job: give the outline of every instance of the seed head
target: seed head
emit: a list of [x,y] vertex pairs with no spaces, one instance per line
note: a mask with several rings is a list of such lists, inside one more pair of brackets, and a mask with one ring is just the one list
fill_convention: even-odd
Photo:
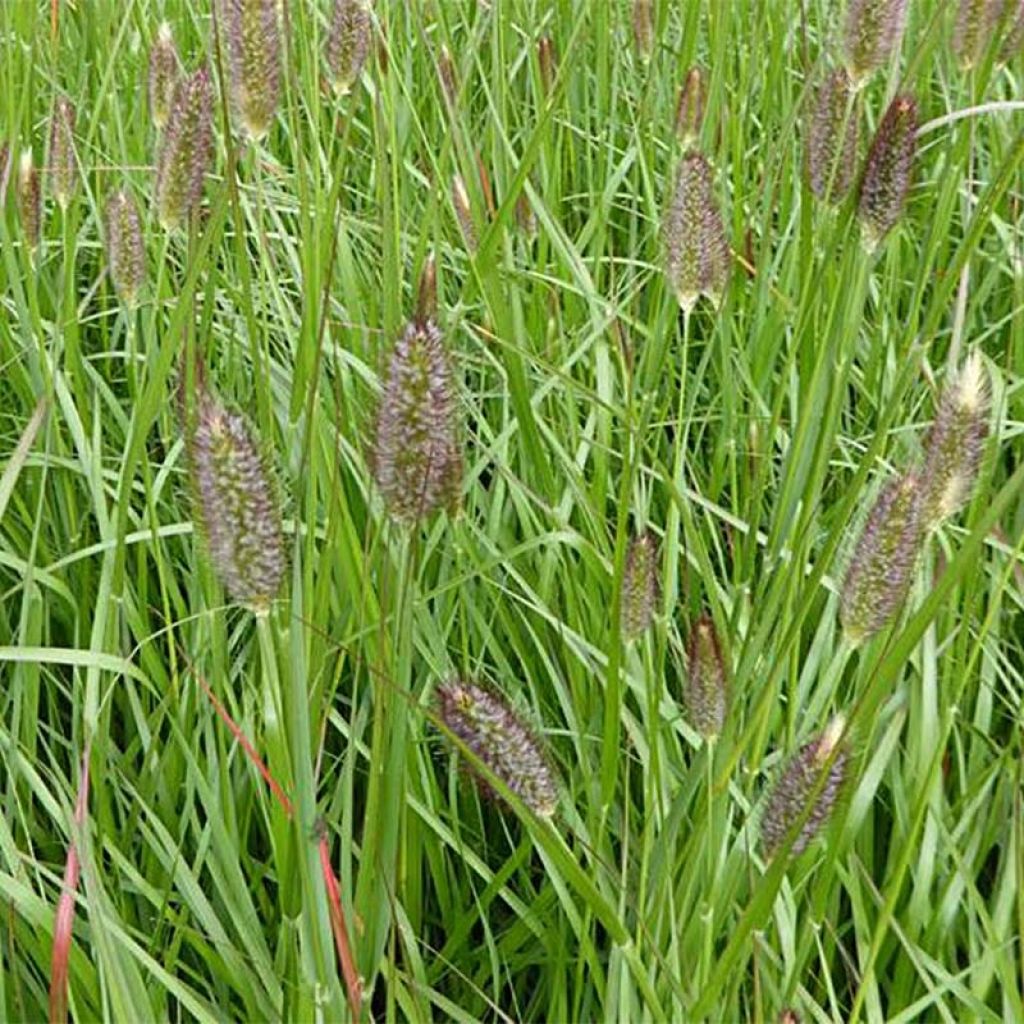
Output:
[[478,240],[469,195],[464,181],[460,174],[456,174],[453,179],[452,192],[452,200],[455,213],[464,241],[467,251],[471,254],[476,253],[478,246]]
[[1002,13],[1004,0],[960,0],[954,29],[953,42],[954,51],[962,68],[966,70],[978,65],[983,59],[994,34]]
[[852,555],[842,587],[840,606],[842,624],[847,637],[852,643],[857,644],[877,633],[891,622],[902,608],[911,585],[923,540],[921,517],[921,481],[915,473],[908,473],[885,483],[874,503]]
[[806,164],[808,184],[813,194],[823,200],[837,203],[842,201],[852,185],[857,152],[858,122],[854,94],[849,76],[844,69],[836,69],[826,76],[817,87],[806,143]]
[[648,533],[643,533],[630,539],[626,553],[620,607],[620,622],[622,637],[627,641],[639,638],[651,625],[659,593],[658,578],[657,549],[654,537]]
[[211,564],[232,597],[259,613],[265,612],[279,591],[287,568],[279,509],[271,479],[256,441],[242,416],[228,411],[204,387],[199,393],[187,437],[191,486],[193,491],[196,518],[206,538]]
[[437,60],[437,70],[443,96],[449,108],[454,109],[456,105],[459,90],[456,70],[452,56],[447,46],[442,44]]
[[688,70],[679,94],[676,112],[675,129],[677,137],[684,148],[693,145],[700,135],[703,123],[706,99],[704,78],[700,67],[694,66]]
[[373,473],[392,518],[407,525],[425,518],[442,507],[454,514],[458,507],[462,473],[462,458],[457,436],[457,413],[452,371],[440,329],[432,319],[411,321],[394,345],[376,418],[376,437],[372,457]]
[[978,472],[987,432],[989,397],[987,374],[979,354],[975,352],[971,355],[943,393],[926,445],[924,465],[921,475],[923,486],[922,503],[925,529],[933,528],[957,511],[969,498]]
[[19,162],[16,189],[17,207],[23,234],[30,250],[33,254],[39,243],[41,223],[41,191],[38,171],[34,163],[31,148],[27,148],[22,152]]
[[638,55],[643,62],[649,60],[653,49],[654,41],[654,14],[652,0],[633,0],[632,11],[632,21],[634,41]]
[[870,249],[876,248],[902,215],[911,183],[916,144],[917,116],[917,104],[912,96],[902,94],[896,96],[884,114],[868,154],[860,184],[858,203],[858,212],[865,229],[865,241]]
[[150,113],[157,130],[162,130],[168,121],[176,87],[180,76],[181,67],[170,26],[166,21],[160,24],[155,41],[150,50],[148,72],[148,93]]
[[1009,62],[1019,53],[1024,43],[1024,0],[1006,0],[1003,13],[1005,34],[999,53],[998,58],[1001,63]]
[[111,194],[105,210],[107,255],[110,272],[114,285],[123,302],[130,307],[134,307],[145,276],[144,245],[140,219],[136,204],[124,189]]
[[212,96],[208,69],[202,68],[178,82],[165,132],[162,138],[157,166],[156,203],[159,222],[164,229],[173,230],[186,221],[201,199],[204,181],[212,156]]
[[219,0],[229,59],[232,98],[236,114],[250,139],[259,140],[268,132],[273,123],[279,100],[280,56],[280,38],[278,24],[277,0]]
[[[554,773],[538,740],[520,716],[503,697],[472,682],[455,680],[438,687],[438,713],[442,722],[494,776],[498,778],[538,816],[550,819],[558,806],[558,786]],[[478,783],[485,794],[494,794],[493,788],[482,775],[476,774]]]
[[845,724],[843,716],[836,716],[821,735],[801,748],[789,763],[777,783],[769,800],[761,822],[762,847],[766,857],[772,858],[811,805],[811,810],[791,848],[793,856],[803,852],[830,818],[845,779],[847,758],[845,750],[839,749],[829,768],[829,762],[840,743]]
[[76,119],[75,108],[65,96],[58,96],[55,101],[54,109],[51,121],[49,163],[50,189],[62,210],[66,210],[76,188],[78,176],[78,171],[75,153],[74,134]]
[[335,0],[327,45],[327,58],[334,90],[341,94],[347,94],[359,79],[370,50],[372,29],[371,10],[367,0]]
[[684,692],[684,699],[690,717],[694,725],[706,739],[720,734],[724,724],[728,701],[728,671],[720,642],[712,618],[705,614],[699,618],[692,628],[688,641],[687,676]]
[[518,229],[528,238],[533,238],[537,233],[537,219],[525,188],[520,192],[515,205],[515,216]]
[[728,283],[730,254],[723,223],[713,194],[711,169],[706,159],[698,152],[690,152],[683,157],[678,170],[675,189],[665,216],[663,230],[666,273],[682,308],[689,311],[702,293],[717,302]]
[[844,38],[846,62],[853,80],[859,84],[888,62],[893,53],[899,46],[904,29],[908,4],[908,0],[849,0],[846,13]]
[[7,194],[11,168],[13,162],[11,148],[8,142],[4,142],[0,147],[0,215],[2,215],[4,205],[6,204]]
[[558,59],[556,46],[553,39],[547,35],[543,35],[538,41],[538,62],[542,87],[545,96],[550,95],[553,88],[558,71]]

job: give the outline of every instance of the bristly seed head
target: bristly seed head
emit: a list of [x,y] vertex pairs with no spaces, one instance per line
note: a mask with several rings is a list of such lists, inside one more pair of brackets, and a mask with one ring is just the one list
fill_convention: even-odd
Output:
[[281,588],[287,566],[279,508],[271,478],[252,433],[242,417],[225,409],[204,387],[199,391],[187,433],[190,479],[194,497],[196,519],[206,539],[212,566],[232,597],[259,614],[265,613]]
[[626,552],[620,606],[620,623],[623,639],[627,641],[639,638],[651,625],[658,600],[659,589],[658,580],[658,558],[657,547],[653,536],[646,532],[630,538]]
[[219,0],[229,57],[231,94],[236,113],[249,138],[257,141],[266,135],[273,123],[279,101],[280,57],[280,37],[278,23],[277,0]]
[[953,35],[953,48],[962,69],[967,70],[978,65],[982,61],[991,42],[1003,12],[1004,0],[960,0]]
[[111,278],[122,301],[129,307],[135,306],[145,276],[144,245],[140,217],[134,201],[123,188],[112,194],[108,200],[105,212],[107,255]]
[[549,35],[544,35],[538,40],[537,51],[541,85],[545,96],[551,95],[558,72],[558,59],[556,47],[553,39]]
[[390,515],[401,524],[413,524],[443,507],[453,514],[458,510],[462,477],[462,456],[458,440],[457,405],[452,371],[440,329],[432,319],[408,323],[391,354],[376,419],[376,434],[372,457],[373,473]]
[[348,94],[359,79],[370,50],[372,30],[371,8],[367,0],[335,0],[327,44],[327,60],[334,90],[341,94]]
[[865,228],[865,242],[870,250],[876,248],[900,218],[904,210],[911,183],[918,123],[917,104],[913,96],[901,94],[896,96],[884,114],[866,159],[858,195],[858,213]]
[[921,472],[923,491],[922,502],[925,528],[932,529],[961,508],[969,498],[978,473],[986,437],[989,400],[987,373],[978,352],[973,352],[955,375],[943,394],[925,448],[924,466]]
[[[558,805],[558,784],[545,752],[530,728],[503,697],[472,682],[453,680],[437,689],[439,717],[448,730],[461,741],[478,760],[531,810],[540,817],[551,818]],[[493,795],[495,790],[480,773],[473,772],[484,794]]]
[[1006,0],[1003,15],[1003,24],[1005,33],[998,57],[999,63],[1006,63],[1015,58],[1024,46],[1024,0]]
[[813,194],[824,201],[840,203],[852,185],[857,152],[858,130],[858,115],[856,99],[849,76],[845,70],[837,69],[828,74],[819,84],[815,94],[806,143],[806,164],[808,184]]
[[148,94],[150,114],[158,130],[162,130],[168,121],[175,91],[181,72],[181,68],[170,25],[165,21],[160,24],[156,38],[150,50],[148,72]]
[[684,701],[693,724],[705,739],[720,735],[724,725],[728,704],[729,673],[720,641],[712,618],[705,614],[694,623],[688,640],[687,653],[687,676],[684,691]]
[[48,173],[51,191],[61,209],[66,210],[75,191],[78,179],[78,170],[75,152],[74,135],[76,120],[76,110],[66,96],[58,96],[55,101],[51,123]]
[[470,199],[465,183],[461,175],[457,174],[453,177],[452,194],[452,202],[467,251],[471,254],[476,253],[478,246],[478,241]]
[[674,192],[664,218],[663,233],[665,253],[665,270],[681,307],[687,312],[692,308],[703,293],[717,303],[728,283],[731,258],[723,223],[713,192],[711,168],[704,156],[691,151],[682,157],[677,174]]
[[156,189],[156,206],[159,223],[165,230],[173,230],[184,223],[201,199],[205,177],[212,158],[212,99],[209,71],[204,67],[178,82],[165,132],[162,138],[157,166]]
[[632,11],[632,24],[634,41],[639,58],[643,61],[649,60],[653,50],[655,29],[654,22],[654,13],[652,0],[633,0]]
[[886,482],[874,503],[852,554],[842,587],[840,607],[844,632],[851,643],[857,644],[869,638],[891,623],[902,608],[912,583],[924,536],[921,519],[921,481],[914,472]]
[[845,726],[845,718],[836,716],[821,735],[801,748],[785,768],[770,797],[761,822],[762,847],[767,858],[774,856],[810,806],[810,811],[790,849],[795,857],[803,852],[827,822],[832,813],[846,777],[847,753],[839,745]]
[[676,136],[683,147],[687,148],[696,142],[702,130],[706,98],[704,78],[700,67],[695,65],[688,70],[679,94],[676,111],[675,126]]
[[16,186],[17,207],[22,231],[30,251],[34,253],[40,241],[41,219],[41,191],[38,171],[35,166],[31,148],[26,148],[20,156]]
[[442,44],[436,63],[439,81],[444,99],[449,108],[454,110],[457,102],[459,89],[455,66],[452,56],[447,46]]
[[849,0],[845,20],[844,46],[847,65],[855,83],[861,84],[877,70],[887,63],[900,44],[906,20],[908,0]]

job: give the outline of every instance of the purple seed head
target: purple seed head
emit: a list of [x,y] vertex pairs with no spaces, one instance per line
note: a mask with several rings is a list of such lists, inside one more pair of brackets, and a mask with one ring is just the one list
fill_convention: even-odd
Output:
[[26,148],[22,153],[19,161],[16,185],[16,201],[22,232],[30,251],[34,253],[40,241],[41,219],[41,192],[39,174],[34,162],[31,148]]
[[48,173],[51,192],[62,210],[66,210],[76,189],[78,178],[78,170],[75,152],[74,135],[76,120],[76,111],[71,102],[64,96],[57,96],[55,103],[51,121]]
[[791,853],[795,856],[803,852],[827,822],[834,808],[846,777],[847,755],[839,746],[845,725],[844,717],[836,716],[821,735],[801,748],[785,768],[772,793],[761,821],[762,848],[767,858],[772,858],[810,807],[810,812],[792,845]]
[[904,210],[912,178],[918,120],[916,101],[911,95],[901,94],[896,96],[884,114],[866,159],[859,190],[858,212],[865,230],[865,242],[870,249],[876,248],[900,218]]
[[813,194],[823,200],[836,203],[841,202],[852,185],[857,152],[858,124],[856,101],[849,76],[845,70],[838,69],[825,76],[816,90],[806,143],[806,168],[808,184]]
[[655,29],[654,20],[654,13],[652,0],[633,0],[632,11],[632,25],[634,42],[638,56],[643,61],[649,60],[653,50]]
[[922,478],[922,503],[925,528],[933,528],[960,509],[970,497],[979,469],[987,432],[989,397],[987,374],[979,354],[975,352],[971,355],[943,393],[926,445]]
[[840,610],[844,632],[852,644],[859,644],[890,624],[902,608],[912,583],[924,536],[921,517],[921,481],[916,473],[908,473],[885,483],[870,511],[849,563],[841,590]]
[[105,216],[107,256],[111,277],[118,294],[126,305],[131,307],[135,305],[145,277],[144,245],[140,218],[136,204],[126,191],[122,189],[112,194],[107,202]]
[[273,123],[279,101],[280,81],[280,37],[278,23],[277,0],[219,0],[229,60],[231,97],[237,116],[250,139],[258,140],[266,135]]
[[[496,777],[529,808],[540,817],[550,818],[557,808],[558,798],[557,780],[540,742],[522,718],[503,697],[472,682],[454,680],[437,688],[438,714],[445,727]],[[473,773],[484,794],[493,795],[495,790],[481,774]]]
[[372,27],[371,9],[367,0],[335,0],[327,43],[327,59],[333,87],[340,94],[348,94],[359,79],[370,50]]
[[676,135],[683,147],[686,148],[694,144],[700,135],[703,123],[706,98],[704,76],[699,66],[693,66],[688,70],[679,94],[676,111],[675,126]]
[[150,114],[158,130],[162,130],[168,121],[176,87],[181,73],[181,68],[170,25],[165,21],[160,24],[156,39],[150,49],[148,71],[148,94]]
[[687,675],[684,692],[684,700],[692,723],[705,738],[713,738],[722,732],[728,705],[728,670],[720,641],[711,616],[705,614],[699,618],[692,628],[688,641],[687,656]]
[[653,536],[645,532],[630,539],[626,552],[620,608],[620,623],[623,640],[630,641],[638,638],[647,631],[652,622],[659,595],[657,547]]
[[156,190],[156,206],[159,223],[165,230],[173,230],[184,223],[201,199],[205,177],[212,158],[212,95],[208,69],[204,67],[178,82],[165,132],[162,138],[157,165]]
[[990,42],[994,40],[995,32],[1003,12],[1003,0],[960,0],[953,35],[953,47],[959,63],[964,70],[977,66],[984,58]]
[[225,409],[205,388],[199,392],[187,438],[190,478],[197,522],[204,534],[214,570],[233,598],[259,613],[265,613],[280,590],[287,566],[278,504],[271,478],[253,434],[242,417]]
[[904,29],[908,4],[908,0],[848,0],[845,20],[844,46],[847,65],[854,81],[859,84],[888,62],[900,43]]
[[666,273],[682,308],[689,311],[702,293],[717,302],[728,284],[731,259],[722,219],[713,193],[711,168],[704,156],[695,151],[683,156],[678,169],[674,191],[664,218],[663,231]]
[[457,435],[457,406],[452,369],[440,329],[432,319],[408,323],[391,354],[376,418],[376,434],[372,457],[373,473],[390,515],[399,523],[412,524],[443,508],[454,514],[458,507],[462,477],[462,457]]

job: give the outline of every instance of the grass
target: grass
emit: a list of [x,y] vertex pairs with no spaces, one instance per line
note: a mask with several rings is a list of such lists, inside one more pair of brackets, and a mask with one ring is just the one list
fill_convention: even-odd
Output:
[[[838,53],[842,23],[836,2],[654,3],[656,45],[648,62],[635,53],[628,2],[508,0],[376,4],[381,34],[357,88],[336,98],[324,84],[328,2],[286,3],[283,98],[270,135],[254,147],[233,133],[209,5],[190,0],[68,4],[0,3],[0,138],[44,163],[49,114],[58,91],[75,103],[81,184],[65,215],[47,199],[41,244],[32,258],[9,197],[0,227],[0,1018],[47,1019],[53,972],[69,949],[67,1003],[74,1020],[335,1020],[351,1015],[324,858],[331,863],[364,993],[363,1018],[425,1020],[775,1021],[787,1006],[809,1021],[1014,1021],[1024,1019],[1024,283],[1022,59],[960,71],[950,46],[953,3],[913,3],[901,55],[864,86],[861,153],[897,88],[915,93],[924,122],[907,213],[873,256],[862,247],[852,208],[819,205],[804,185],[802,142],[809,83]],[[928,540],[904,615],[856,650],[842,640],[837,597],[858,526],[883,480],[918,458],[944,384],[970,351],[981,350],[993,388],[990,431],[973,500]],[[283,498],[290,578],[268,617],[256,617],[224,593],[194,525],[175,393],[181,366],[194,357],[262,439]],[[466,455],[461,512],[408,530],[389,522],[369,469],[373,412],[391,343],[415,310],[418,274],[436,253],[440,320],[456,367]],[[719,309],[704,300],[685,318],[660,270],[659,224],[681,151],[672,134],[677,90],[692,63],[707,69],[708,103],[699,145],[711,160],[736,265]],[[190,230],[164,234],[151,214],[156,142],[145,100],[146,55],[164,17],[189,68],[208,61],[217,84],[217,162]],[[552,820],[480,795],[435,719],[435,688],[460,674],[502,691],[542,735],[564,790]],[[761,857],[758,818],[785,761],[844,712],[851,777],[830,826],[800,857]],[[703,612],[711,615],[731,662],[731,706],[721,737],[704,742],[683,708],[687,634]],[[147,283],[137,310],[121,306],[106,272],[101,209],[123,185],[145,211]],[[662,584],[653,628],[636,644],[620,640],[620,596],[629,536],[644,528],[658,540]],[[80,868],[70,945],[54,927],[69,855]],[[467,246],[452,197],[456,174],[465,182],[478,245]],[[435,62],[444,44],[453,56],[458,98],[447,106]],[[553,39],[558,73],[549,82],[537,55],[541,36]],[[516,222],[522,194],[536,216],[535,238]]]

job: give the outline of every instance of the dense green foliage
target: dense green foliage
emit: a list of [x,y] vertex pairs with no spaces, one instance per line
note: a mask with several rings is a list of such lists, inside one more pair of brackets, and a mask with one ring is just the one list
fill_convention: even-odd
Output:
[[[955,3],[914,0],[900,51],[858,91],[859,161],[895,95],[913,95],[921,128],[907,208],[872,253],[858,228],[856,188],[836,207],[814,197],[803,170],[815,85],[843,54],[840,0],[652,0],[649,57],[639,52],[627,0],[376,0],[374,41],[361,76],[346,95],[329,87],[329,0],[285,0],[277,108],[261,138],[269,97],[250,97],[251,138],[238,128],[229,54],[205,0],[3,1],[0,5],[0,133],[12,166],[0,237],[0,1019],[47,1018],[58,898],[70,849],[80,862],[67,991],[73,1020],[338,1020],[348,1015],[318,837],[325,835],[365,993],[363,1018],[429,1020],[775,1021],[786,1006],[810,1021],[1024,1021],[1024,108],[1024,56],[997,62],[998,39],[965,71],[953,45]],[[906,602],[879,632],[855,645],[842,635],[839,593],[856,536],[885,480],[918,465],[942,391],[972,351],[982,353],[992,410],[972,496],[921,542]],[[417,282],[431,252],[437,259],[437,320],[454,372],[462,510],[397,523],[374,482],[374,419],[393,344],[417,311]],[[289,555],[284,588],[265,616],[231,600],[196,522],[185,424],[203,386],[244,416],[263,448],[242,469],[271,475]],[[699,138],[734,258],[719,306],[704,297],[684,316],[663,267],[662,218],[684,150],[674,131],[678,90],[692,64],[704,68],[706,110]],[[158,132],[147,106],[147,60],[162,18],[170,23],[185,71],[210,67],[215,141],[201,206],[175,231],[160,228],[154,201]],[[537,816],[438,721],[438,686],[457,677],[497,690],[542,742],[561,791],[554,815]],[[759,819],[785,763],[843,714],[842,787],[828,824],[800,855],[764,857]],[[705,741],[684,705],[690,630],[714,628],[729,680],[724,726]],[[123,187],[142,212],[146,280],[130,307],[107,273],[104,208]],[[629,585],[655,604],[652,627],[624,641],[619,607],[630,539],[652,536],[659,586]],[[60,94],[71,100],[78,178],[62,211],[46,175],[50,115]],[[30,146],[43,178],[40,244],[27,244],[16,201],[19,155]],[[278,800],[227,716],[287,796]]]

